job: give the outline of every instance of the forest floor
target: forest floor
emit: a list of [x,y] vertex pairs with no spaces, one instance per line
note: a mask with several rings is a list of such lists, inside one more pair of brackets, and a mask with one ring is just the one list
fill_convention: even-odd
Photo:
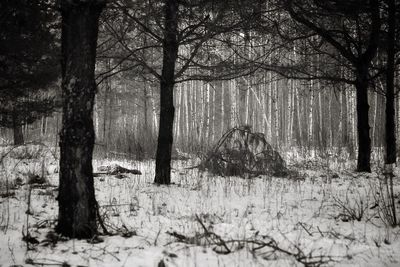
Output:
[[[173,184],[169,186],[157,186],[152,183],[154,175],[154,161],[98,160],[94,162],[95,171],[99,166],[116,163],[124,167],[139,169],[143,175],[127,174],[124,178],[108,175],[95,176],[96,193],[104,223],[113,236],[105,236],[92,240],[60,240],[53,233],[58,209],[56,201],[58,178],[56,161],[51,153],[21,147],[14,150],[3,148],[1,161],[0,190],[0,266],[25,266],[30,264],[40,266],[246,266],[385,266],[400,266],[400,228],[391,228],[385,220],[384,209],[380,204],[385,189],[381,188],[382,177],[377,170],[370,174],[352,172],[355,163],[341,163],[337,160],[307,159],[285,156],[291,167],[299,170],[299,176],[290,178],[258,177],[250,180],[237,177],[218,177],[186,167],[195,165],[194,161],[173,161]],[[45,175],[46,183],[39,185],[28,181]],[[399,173],[396,169],[395,192],[400,192]]]

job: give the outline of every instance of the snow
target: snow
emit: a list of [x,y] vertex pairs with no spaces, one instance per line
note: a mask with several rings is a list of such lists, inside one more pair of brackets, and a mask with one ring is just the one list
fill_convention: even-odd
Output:
[[[109,230],[120,234],[112,236],[101,236],[104,242],[93,244],[85,240],[71,240],[59,241],[54,246],[49,242],[45,242],[46,236],[54,227],[58,209],[56,200],[58,179],[54,159],[47,153],[42,152],[31,159],[18,159],[8,156],[2,160],[0,191],[4,191],[6,179],[10,185],[18,176],[26,180],[28,173],[41,174],[44,165],[50,186],[35,188],[26,184],[17,188],[15,197],[0,198],[0,266],[23,265],[29,263],[74,266],[157,266],[162,260],[166,266],[303,266],[294,257],[265,248],[253,251],[254,243],[243,241],[262,240],[267,242],[273,238],[281,248],[295,252],[297,247],[306,254],[330,256],[334,261],[326,264],[330,266],[400,266],[399,228],[394,228],[385,225],[378,215],[377,208],[370,208],[375,204],[380,177],[376,172],[371,174],[355,174],[351,169],[332,160],[327,165],[323,159],[318,165],[315,160],[300,161],[295,155],[288,155],[291,163],[306,166],[311,165],[310,169],[301,169],[299,177],[285,178],[263,177],[248,179],[236,177],[216,177],[186,167],[194,165],[194,161],[173,161],[173,186],[158,186],[153,184],[154,172],[154,161],[94,161],[94,169],[103,165],[118,164],[124,167],[141,170],[142,175],[127,174],[128,178],[120,179],[108,175],[95,177],[96,196],[101,207],[100,211]],[[232,251],[226,255],[215,253],[223,248],[205,237],[201,222],[212,233],[218,234]],[[360,221],[347,219],[340,203],[351,210],[361,206],[365,213]],[[26,233],[28,227],[31,236],[40,242],[27,251],[27,245],[22,239],[22,233]],[[31,189],[31,215],[25,214]],[[187,243],[179,242],[173,233],[187,237]],[[395,179],[395,192],[400,188],[399,181]]]

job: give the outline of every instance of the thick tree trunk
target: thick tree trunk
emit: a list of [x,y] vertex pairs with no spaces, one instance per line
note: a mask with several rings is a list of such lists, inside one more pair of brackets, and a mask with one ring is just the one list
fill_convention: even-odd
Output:
[[356,105],[357,117],[358,148],[358,153],[357,172],[371,172],[370,162],[371,150],[371,145],[369,119],[368,89],[368,64],[361,64],[358,68],[357,72],[356,85],[356,97],[357,101]]
[[391,164],[396,163],[396,146],[395,109],[394,105],[395,101],[394,92],[394,73],[395,69],[394,65],[395,61],[395,10],[395,0],[389,0],[388,34],[387,55],[386,84],[386,105],[385,114],[386,116],[385,125],[386,156],[385,161],[386,164]]
[[91,238],[97,233],[96,212],[96,203],[92,170],[92,155],[95,137],[94,133],[92,113],[96,88],[94,74],[95,67],[96,49],[99,16],[105,2],[94,0],[90,1],[74,0],[66,0],[62,3],[62,71],[63,107],[62,128],[60,136],[60,180],[58,201],[59,209],[58,224],[56,228],[57,232],[63,235],[74,238]]
[[173,140],[173,125],[175,109],[173,101],[174,78],[175,68],[179,45],[177,41],[177,24],[178,2],[177,0],[165,0],[165,28],[163,46],[163,64],[160,89],[160,120],[156,159],[156,170],[154,183],[159,184],[170,184],[171,180],[171,156]]

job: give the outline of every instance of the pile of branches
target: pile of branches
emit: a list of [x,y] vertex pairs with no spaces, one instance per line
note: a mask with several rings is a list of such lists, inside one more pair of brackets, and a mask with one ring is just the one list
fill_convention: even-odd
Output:
[[281,177],[286,177],[289,173],[285,162],[280,155],[266,140],[264,134],[260,133],[253,133],[250,126],[241,126],[230,129],[222,136],[218,142],[202,161],[199,166],[200,169],[209,171],[214,174],[224,176],[239,176],[254,177],[260,175],[269,175]]
[[103,174],[111,175],[126,174],[131,174],[140,175],[142,174],[141,171],[135,169],[131,169],[125,168],[117,164],[113,164],[109,165],[100,166],[96,169],[101,172],[95,173],[96,175]]

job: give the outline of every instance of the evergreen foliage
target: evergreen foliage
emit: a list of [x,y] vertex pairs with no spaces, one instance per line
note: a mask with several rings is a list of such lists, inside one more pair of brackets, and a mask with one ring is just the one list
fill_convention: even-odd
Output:
[[39,118],[50,114],[57,108],[58,104],[55,83],[59,75],[58,57],[59,43],[57,39],[57,14],[46,0],[5,0],[0,2],[0,108],[0,126],[10,128],[33,122]]

